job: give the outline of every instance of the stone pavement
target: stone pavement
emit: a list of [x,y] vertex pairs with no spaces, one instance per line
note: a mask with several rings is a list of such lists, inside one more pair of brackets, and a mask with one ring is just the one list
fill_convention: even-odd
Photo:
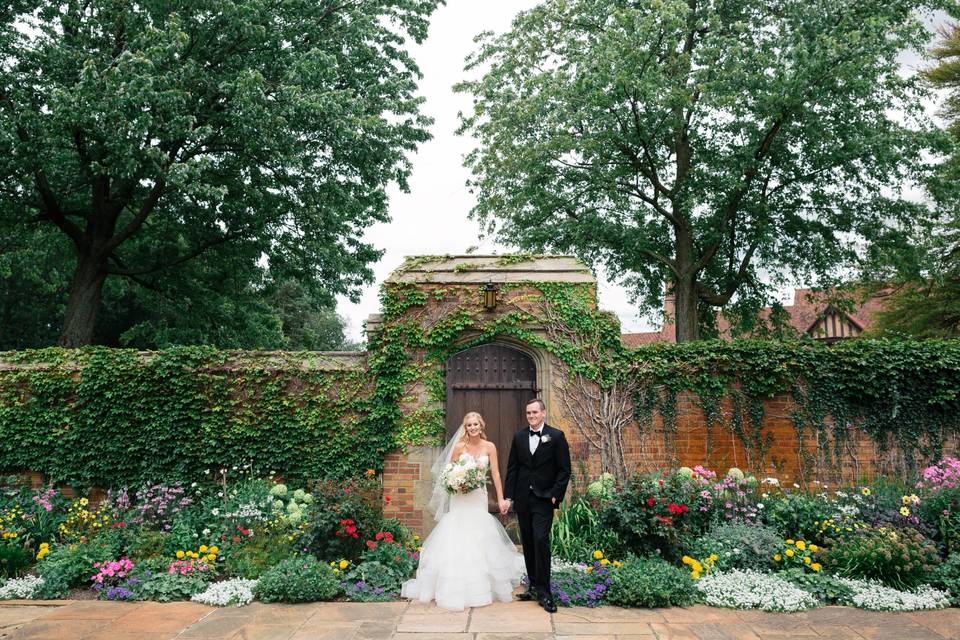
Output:
[[118,603],[87,601],[39,603],[28,601],[0,604],[0,639],[82,640],[93,639],[126,640],[441,640],[727,640],[769,640],[829,638],[843,640],[939,640],[960,638],[960,609],[910,613],[881,613],[831,606],[794,615],[718,609],[701,606],[651,610],[614,608],[563,608],[551,617],[533,603],[501,603],[456,614],[416,603],[321,603],[294,605],[254,603],[246,607],[218,609],[192,603]]

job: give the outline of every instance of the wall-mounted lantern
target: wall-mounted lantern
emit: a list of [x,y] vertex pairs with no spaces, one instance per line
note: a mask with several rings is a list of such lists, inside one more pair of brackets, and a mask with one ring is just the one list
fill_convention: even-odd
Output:
[[483,291],[484,297],[484,308],[489,311],[494,310],[497,304],[497,295],[498,287],[491,282],[489,280],[484,287]]

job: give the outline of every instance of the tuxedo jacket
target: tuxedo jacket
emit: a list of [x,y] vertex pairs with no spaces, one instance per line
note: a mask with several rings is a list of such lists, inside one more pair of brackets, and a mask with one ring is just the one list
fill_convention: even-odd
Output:
[[571,464],[568,444],[562,431],[545,424],[542,429],[540,442],[534,454],[529,453],[529,426],[518,430],[513,439],[509,455],[504,490],[504,498],[512,500],[515,511],[520,512],[534,510],[550,505],[552,497],[557,499],[552,508],[557,509],[563,500],[571,474]]

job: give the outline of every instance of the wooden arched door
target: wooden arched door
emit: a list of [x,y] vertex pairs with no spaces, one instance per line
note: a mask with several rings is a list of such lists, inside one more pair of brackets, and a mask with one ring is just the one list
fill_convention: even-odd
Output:
[[[478,411],[484,418],[487,436],[497,447],[501,479],[505,479],[508,456],[513,436],[518,429],[526,424],[524,411],[526,402],[538,394],[536,368],[532,358],[523,352],[502,344],[485,344],[462,351],[450,357],[446,365],[446,423],[448,439],[453,435],[467,412]],[[497,512],[496,493],[491,483],[488,487],[490,512]]]

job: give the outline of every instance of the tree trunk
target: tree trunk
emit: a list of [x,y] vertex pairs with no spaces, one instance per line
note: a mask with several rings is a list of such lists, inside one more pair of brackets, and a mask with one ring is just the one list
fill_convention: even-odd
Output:
[[63,330],[58,342],[60,346],[70,348],[91,344],[96,324],[96,319],[100,308],[103,284],[107,275],[104,262],[89,255],[81,255],[71,283]]
[[682,280],[678,279],[674,284],[675,308],[675,338],[677,343],[699,341],[698,308],[697,310],[698,298],[695,280],[691,278],[686,278]]

